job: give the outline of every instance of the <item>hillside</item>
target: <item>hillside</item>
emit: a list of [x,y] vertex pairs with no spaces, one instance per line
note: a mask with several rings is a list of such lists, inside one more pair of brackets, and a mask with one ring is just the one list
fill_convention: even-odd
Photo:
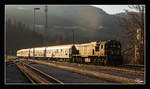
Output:
[[[76,42],[94,41],[97,40],[108,40],[115,39],[119,38],[114,34],[121,32],[119,31],[122,29],[116,22],[121,18],[127,16],[123,13],[115,14],[116,15],[111,15],[107,14],[104,10],[91,6],[90,6],[84,5],[86,6],[49,6],[48,9],[48,33],[47,33],[49,37],[48,38],[49,42],[54,43],[59,43],[63,42],[68,43],[72,42],[72,30],[74,30],[75,43]],[[14,49],[16,49],[28,47],[32,47],[34,45],[31,45],[33,39],[37,39],[37,44],[42,45],[43,37],[45,36],[44,32],[45,20],[44,6],[37,5],[35,6],[25,6],[27,5],[21,6],[18,5],[14,6],[7,6],[6,9],[6,20],[11,19],[13,24],[17,23],[15,22],[20,22],[30,28],[23,30],[25,32],[21,33],[16,33],[10,36],[10,34],[6,34],[8,38],[7,41],[7,47],[8,49],[14,47]],[[27,36],[27,34],[32,34],[33,28],[33,8],[36,8],[34,7],[39,7],[41,11],[36,11],[35,15],[36,15],[35,19],[36,25],[35,33],[41,36],[34,36],[36,37],[31,36]],[[12,36],[16,34],[21,35],[21,36],[25,35],[27,37],[23,38],[23,37],[18,41],[13,41],[19,38],[16,36]],[[10,33],[14,31],[13,30],[9,31],[7,27],[5,31]],[[25,41],[28,37],[30,41]],[[19,44],[17,43],[23,42],[25,44]],[[16,44],[17,44],[19,45],[17,47]],[[15,28],[13,28],[14,30],[15,32]]]

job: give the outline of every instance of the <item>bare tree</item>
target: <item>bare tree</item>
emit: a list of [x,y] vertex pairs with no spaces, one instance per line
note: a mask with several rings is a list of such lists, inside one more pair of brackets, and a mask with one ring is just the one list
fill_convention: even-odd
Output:
[[[126,56],[127,59],[124,59],[128,62],[130,62],[136,64],[143,64],[144,62],[144,20],[145,10],[145,6],[143,5],[133,5],[129,6],[129,8],[134,9],[138,12],[130,12],[127,10],[125,11],[128,17],[126,18],[122,18],[118,21],[119,25],[123,27],[124,28],[120,33],[120,39],[123,41],[121,42],[128,43],[124,46],[123,51],[123,55]],[[135,51],[135,48],[138,48],[138,54],[139,54],[138,59],[137,58],[136,60],[134,55],[137,51]],[[140,39],[136,37],[140,34]],[[136,33],[139,32],[141,33]]]

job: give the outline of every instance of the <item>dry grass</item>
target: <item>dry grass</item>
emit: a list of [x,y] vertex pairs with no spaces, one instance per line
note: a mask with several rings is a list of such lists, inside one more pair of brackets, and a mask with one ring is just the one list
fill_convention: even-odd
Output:
[[[124,68],[118,67],[114,67],[110,66],[112,67],[107,66],[95,65],[91,65],[79,64],[75,63],[61,62],[53,62],[55,63],[67,65],[70,64],[73,66],[78,66],[82,68],[89,68],[102,70],[107,71],[117,72],[118,73],[131,75],[136,76],[144,76],[144,71],[139,71],[135,69]],[[50,60],[49,62],[51,62]]]
[[8,56],[6,57],[5,58],[5,62],[8,62],[13,61],[11,60],[18,58],[13,56]]

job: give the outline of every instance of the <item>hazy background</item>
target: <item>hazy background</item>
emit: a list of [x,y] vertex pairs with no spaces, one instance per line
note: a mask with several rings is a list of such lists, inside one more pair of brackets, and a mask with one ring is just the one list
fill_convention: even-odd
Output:
[[[119,37],[115,36],[123,29],[117,24],[117,21],[121,18],[128,18],[128,16],[124,13],[124,9],[128,9],[129,11],[133,11],[127,7],[129,6],[127,5],[76,5],[63,5],[65,6],[57,5],[48,5],[48,39],[49,45],[59,44],[63,44],[72,43],[72,39],[73,35],[72,34],[72,30],[74,30],[75,38],[75,43],[82,42],[86,42],[100,40],[111,40],[116,39],[116,41]],[[45,5],[6,5],[5,8],[5,14],[6,30],[5,28],[6,36],[6,47],[8,54],[12,50],[16,51],[16,50],[24,48],[34,47],[39,46],[43,46],[44,44],[44,38],[45,34],[44,33],[45,19],[45,15],[44,8],[45,10]],[[38,8],[37,7],[41,9],[35,12],[35,25],[36,29],[35,30],[33,29],[34,25],[33,19],[34,15],[34,8]]]

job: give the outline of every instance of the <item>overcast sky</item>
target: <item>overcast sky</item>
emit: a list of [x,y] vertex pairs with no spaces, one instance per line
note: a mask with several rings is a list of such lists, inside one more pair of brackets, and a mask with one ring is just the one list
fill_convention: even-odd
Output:
[[[125,10],[129,10],[129,11],[136,11],[135,10],[128,7],[128,5],[91,5],[91,6],[94,6],[103,9],[105,12],[109,14],[116,14],[116,13],[124,12]],[[8,5],[8,6],[17,6],[17,9],[20,9],[21,10],[25,9],[25,8],[23,8],[22,6],[33,6],[33,5]],[[85,5],[63,5],[63,6],[85,6]],[[48,5],[48,6],[60,6],[60,5]],[[44,6],[44,5],[34,5],[34,6]],[[6,5],[7,8],[7,5]],[[87,6],[87,5],[86,5]]]
[[131,9],[127,6],[129,5],[91,5],[99,8],[100,8],[107,12],[109,14],[114,14],[118,13],[123,12],[126,10],[124,9],[131,11],[136,11],[133,9]]

